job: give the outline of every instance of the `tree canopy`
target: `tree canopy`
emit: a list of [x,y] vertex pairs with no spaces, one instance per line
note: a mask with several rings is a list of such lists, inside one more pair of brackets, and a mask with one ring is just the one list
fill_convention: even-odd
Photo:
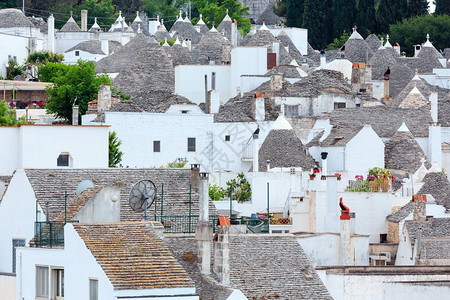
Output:
[[435,13],[436,15],[440,15],[445,14],[450,15],[450,0],[435,0],[434,2],[436,6],[435,9]]
[[122,141],[118,139],[117,135],[115,131],[111,131],[113,132],[109,132],[109,166],[110,168],[115,167],[119,167],[122,160],[123,152],[119,150],[122,143]]
[[111,80],[109,76],[105,74],[96,75],[95,71],[95,67],[94,63],[80,60],[74,65],[67,65],[60,63],[49,63],[39,68],[39,79],[42,81],[55,83],[51,87],[47,88],[48,101],[46,107],[48,113],[54,113],[57,117],[65,120],[70,124],[72,121],[72,105],[77,98],[80,115],[84,115],[87,110],[87,103],[97,98],[98,91],[101,84],[111,84]]
[[303,18],[303,27],[308,29],[308,38],[309,42],[313,48],[318,49],[324,49],[332,40],[332,28],[333,30],[332,21],[333,20],[332,13],[332,0],[305,0],[305,6]]
[[24,116],[16,120],[16,116],[15,111],[14,109],[10,109],[8,104],[6,101],[0,100],[0,126],[16,126],[24,124],[30,124],[33,122],[27,122]]
[[413,46],[424,42],[427,34],[430,34],[430,39],[437,50],[442,50],[450,45],[450,31],[448,30],[450,27],[450,15],[441,15],[435,16],[426,14],[426,15],[418,16],[403,20],[403,21],[396,24],[390,25],[390,29],[389,32],[391,40],[398,42],[404,51],[411,56],[414,52]]

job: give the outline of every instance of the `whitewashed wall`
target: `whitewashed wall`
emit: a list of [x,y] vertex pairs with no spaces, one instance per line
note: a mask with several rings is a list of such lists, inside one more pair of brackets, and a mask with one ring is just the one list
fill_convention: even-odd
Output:
[[[96,62],[97,61],[107,56],[108,55],[97,54],[93,54],[85,51],[79,50],[74,50],[69,52],[64,53],[64,63],[69,64],[76,64],[79,59]],[[76,56],[75,54],[76,51],[78,51],[80,55]]]
[[267,48],[247,47],[237,47],[232,49],[231,54],[231,84],[230,91],[231,95],[237,95],[240,90],[240,81],[241,75],[264,75],[267,71]]
[[412,282],[387,282],[383,284],[383,299],[402,299],[406,294],[409,300],[422,300],[425,298],[428,300],[439,300],[447,298],[450,293],[450,286],[448,285],[438,283],[434,284],[429,282],[420,282],[416,283]]
[[[437,273],[435,274],[413,274],[409,275],[401,274],[398,275],[394,274],[373,274],[367,273],[351,275],[349,274],[337,274],[333,272],[328,272],[324,269],[317,270],[317,272],[333,298],[334,300],[355,299],[371,299],[375,300],[394,299],[398,299],[400,298],[391,297],[387,294],[383,292],[385,284],[391,282],[426,281],[450,280],[450,275]],[[409,300],[410,294],[409,290],[404,289],[403,297],[407,296]],[[428,298],[424,289],[419,298],[421,299]]]
[[375,132],[370,125],[367,125],[355,136],[348,142],[345,148],[345,170],[347,171],[349,178],[353,179],[355,175],[361,175],[365,176],[368,170],[373,167],[380,167],[384,168],[384,143]]
[[8,64],[8,55],[15,56],[17,57],[17,64],[23,64],[29,54],[29,49],[28,51],[29,43],[29,38],[25,36],[20,36],[12,34],[6,34],[0,32],[0,75],[5,78],[6,74],[6,67]]
[[15,173],[4,196],[0,206],[0,272],[12,272],[12,239],[24,239],[27,245],[34,234],[34,223],[36,219],[36,199],[32,188],[23,169],[19,169]]
[[345,192],[339,195],[343,198],[343,202],[350,210],[350,212],[355,212],[355,233],[359,234],[370,235],[369,239],[370,243],[379,243],[380,239],[380,234],[387,234],[387,224],[386,217],[392,213],[392,195],[389,193],[369,193]]
[[308,30],[303,28],[271,28],[270,30],[273,35],[277,36],[282,31],[280,30],[284,30],[288,36],[289,36],[296,47],[300,52],[303,56],[308,54],[307,47],[308,34]]
[[0,127],[0,139],[2,142],[2,147],[0,147],[0,175],[11,175],[14,171],[19,165],[19,155],[18,155],[20,147],[19,142],[19,128],[15,127]]
[[[17,255],[16,296],[16,300],[29,299],[36,299],[36,267],[38,266],[54,268],[64,268],[66,257],[64,249],[55,249],[37,248],[23,247],[21,248],[17,248]],[[49,284],[48,291],[52,291],[52,273],[49,269]],[[65,283],[66,290],[68,286]]]
[[0,294],[2,295],[2,299],[7,300],[15,300],[16,298],[16,276],[12,274],[1,274],[0,277]]
[[207,75],[207,86],[208,90],[211,90],[212,76],[212,72],[216,72],[216,89],[219,93],[220,97],[220,101],[224,104],[234,95],[231,91],[230,87],[231,81],[231,73],[230,75],[231,67],[228,65],[179,65],[175,67],[175,93],[185,97],[196,104],[205,103],[205,75]]

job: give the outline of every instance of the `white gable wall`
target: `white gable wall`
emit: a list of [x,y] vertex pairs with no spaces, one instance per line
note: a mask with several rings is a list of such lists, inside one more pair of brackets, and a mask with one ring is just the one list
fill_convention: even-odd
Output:
[[345,169],[348,173],[349,178],[352,179],[357,175],[361,175],[365,176],[368,170],[373,167],[379,167],[384,168],[384,144],[383,142],[372,128],[371,126],[365,126],[361,131],[348,142],[345,148]]
[[89,299],[89,279],[92,278],[98,279],[98,287],[99,299],[113,299],[114,293],[113,286],[100,266],[89,250],[85,245],[84,242],[75,230],[72,224],[67,224],[64,228],[65,250],[66,254],[65,275],[65,299],[68,300]]
[[[96,62],[97,61],[107,56],[108,55],[97,54],[93,54],[85,51],[79,50],[74,50],[69,52],[64,53],[64,63],[69,64],[76,64],[79,59]],[[75,54],[76,51],[78,51],[80,55],[76,56]]]
[[[20,169],[16,171],[0,204],[0,272],[12,272],[12,239],[24,239],[27,245],[34,234],[34,223],[36,219],[36,199],[31,185],[23,169]],[[39,206],[38,210],[43,211]],[[45,222],[45,219],[40,220]]]
[[[29,43],[29,38],[27,37],[14,35],[10,34],[0,33],[0,75],[5,78],[6,74],[6,67],[8,64],[8,55],[15,56],[17,57],[17,64],[23,64],[29,54],[29,49],[28,51]],[[39,48],[35,50],[41,50]]]

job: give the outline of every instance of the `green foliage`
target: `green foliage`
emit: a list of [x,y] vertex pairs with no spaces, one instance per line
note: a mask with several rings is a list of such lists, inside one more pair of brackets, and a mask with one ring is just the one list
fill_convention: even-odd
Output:
[[19,65],[16,61],[11,59],[6,67],[6,79],[9,80],[14,80],[15,75],[16,76],[19,76],[24,74],[23,69],[23,67]]
[[441,15],[445,14],[450,15],[450,0],[435,0],[434,2],[436,6],[435,9],[435,15]]
[[420,15],[428,14],[428,1],[426,0],[409,0],[408,3],[408,17]]
[[97,17],[97,22],[100,27],[108,26],[108,27],[112,25],[116,19],[118,15],[115,11],[115,7],[112,2],[112,0],[83,0],[81,4],[75,7],[74,11],[77,15],[81,15],[81,10],[88,10],[88,24],[94,24],[94,18]]
[[[170,46],[174,46],[173,45],[176,40],[176,37],[175,39],[167,40],[167,42]],[[157,39],[157,40],[160,44],[162,46],[164,44],[165,40],[161,39]]]
[[39,70],[39,67],[46,64],[50,62],[57,63],[61,62],[65,59],[63,54],[55,53],[45,50],[37,51],[30,53],[25,62],[24,67],[25,72],[29,78],[37,79],[37,75]]
[[430,39],[437,50],[442,50],[450,45],[450,15],[424,15],[402,20],[404,21],[389,26],[390,30],[389,32],[391,40],[399,43],[404,51],[410,56],[412,56],[414,52],[413,45],[424,43],[427,33],[430,33]]
[[309,42],[313,48],[321,50],[325,48],[332,40],[332,19],[333,21],[332,12],[332,0],[305,0],[304,5],[305,5],[303,17],[303,27],[308,29],[308,34]]
[[[235,19],[237,21],[238,29],[244,36],[250,31],[251,27],[250,20],[242,16],[249,14],[249,7],[243,6],[241,2],[234,0],[221,0],[223,1],[213,0],[208,2],[205,0],[195,0],[194,3],[197,9],[203,16],[203,20],[210,29],[213,24],[217,27],[221,22],[226,15],[226,11],[228,8],[228,13],[231,19]],[[198,22],[198,18],[194,18],[192,21],[195,23]]]
[[120,97],[120,101],[127,100],[129,100],[131,97],[131,95],[127,95],[125,94],[121,91],[115,91],[112,87],[111,90],[112,94],[116,95]]
[[164,21],[164,25],[169,29],[173,24],[176,20],[180,9],[185,6],[186,0],[145,0],[141,2],[143,2],[143,6],[142,10],[146,12],[148,17],[155,18],[159,15]]
[[0,9],[11,8],[15,8],[20,6],[22,2],[19,3],[19,0],[4,0],[0,2]]
[[0,103],[0,126],[16,126],[24,124],[33,124],[33,122],[27,122],[24,116],[16,120],[16,116],[15,111],[14,109],[10,109],[6,101],[1,100]]
[[120,151],[120,147],[122,143],[122,141],[118,139],[117,135],[115,131],[111,131],[113,132],[109,132],[109,167],[111,168],[115,167],[119,167],[122,160],[123,152]]
[[334,41],[327,46],[326,50],[331,50],[340,48],[343,46],[350,36],[347,32],[347,31],[344,30],[340,38],[335,38]]
[[187,161],[185,160],[180,161],[179,159],[175,159],[173,162],[169,162],[166,167],[169,168],[184,168],[185,164],[186,166]]
[[215,184],[211,185],[210,183],[209,188],[209,196],[212,201],[215,201],[226,200],[227,191],[223,188]]
[[272,9],[273,11],[277,16],[285,18],[286,16],[287,11],[286,2],[288,1],[284,0],[278,0],[275,5],[274,5]]
[[375,15],[375,7],[374,0],[357,0],[357,7],[356,24],[358,27],[358,32],[364,37],[365,37],[372,33],[376,32],[377,26]]
[[378,8],[376,12],[377,28],[379,33],[384,33],[388,32],[389,26],[390,24],[394,24],[402,20],[402,18],[406,16],[407,12],[407,0],[380,0]]
[[238,173],[237,177],[227,182],[227,196],[230,197],[230,193],[231,191],[231,196],[233,200],[238,200],[238,202],[242,202],[249,201],[251,198],[252,193],[250,184],[247,180],[242,172]]
[[286,25],[289,27],[302,27],[303,25],[303,15],[305,7],[304,5],[305,0],[286,0]]
[[84,115],[87,110],[87,103],[97,98],[99,88],[101,84],[111,84],[111,80],[109,76],[105,74],[97,75],[95,72],[95,66],[93,62],[80,60],[74,65],[67,65],[60,63],[49,63],[39,68],[39,78],[41,81],[54,83],[52,86],[47,88],[48,101],[45,107],[49,113],[54,113],[59,118],[65,119],[68,123],[72,123],[72,105],[77,98],[80,115]]
[[344,31],[350,32],[351,28],[355,25],[356,15],[356,4],[355,0],[333,0],[333,36],[336,37],[340,36]]

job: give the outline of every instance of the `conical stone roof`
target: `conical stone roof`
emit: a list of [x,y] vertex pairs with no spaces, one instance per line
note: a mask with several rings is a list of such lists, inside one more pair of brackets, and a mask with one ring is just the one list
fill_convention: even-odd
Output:
[[267,6],[262,13],[257,19],[255,22],[256,25],[260,25],[264,23],[267,25],[276,25],[282,23],[284,20],[273,12],[273,8],[275,4],[268,4]]
[[355,30],[354,30],[352,34],[349,38],[345,44],[345,58],[346,58],[353,63],[367,63],[373,54],[372,50],[364,40],[360,34]]
[[260,29],[252,36],[246,46],[251,47],[268,47],[268,52],[273,53],[273,43],[280,43],[279,52],[279,65],[287,65],[291,63],[293,59],[282,45],[282,44],[269,30],[265,29]]
[[270,168],[279,168],[300,167],[304,170],[308,170],[314,167],[315,163],[313,158],[307,153],[306,148],[297,136],[288,121],[281,115],[280,115],[275,122],[259,150],[259,171],[263,172],[267,170],[267,161],[270,160]]
[[366,44],[370,47],[373,52],[376,52],[382,45],[381,41],[378,38],[375,34],[370,34],[365,40]]
[[19,10],[18,9],[8,8],[9,9],[4,9],[0,10],[0,28],[4,28],[25,27],[35,27],[31,21]]
[[231,31],[232,21],[227,12],[226,16],[224,18],[220,24],[217,28],[217,31],[224,36],[230,41],[231,41]]
[[80,27],[78,25],[75,21],[71,15],[69,19],[66,23],[60,30],[60,32],[77,32],[81,31]]
[[408,95],[412,91],[415,86],[423,96],[428,100],[432,92],[438,92],[438,99],[450,99],[450,90],[437,87],[430,84],[416,75],[401,91],[392,101],[392,106],[399,106],[402,102]]
[[115,90],[120,90],[127,94],[132,95],[150,90],[153,91],[157,91],[174,92],[174,69],[172,61],[168,54],[158,43],[154,44],[152,43],[144,47],[139,53],[135,54],[135,58],[132,64],[129,68],[122,71],[115,78],[112,83]]
[[209,29],[202,19],[202,15],[200,13],[200,18],[196,25],[197,26],[200,28],[200,32],[201,34],[205,34],[205,33],[209,32]]
[[426,161],[426,166],[429,167],[431,166],[427,159],[425,154],[407,127],[403,124],[390,140],[385,145],[385,169],[401,170],[410,173],[414,173],[421,165],[421,160],[423,157]]
[[192,44],[198,44],[202,36],[202,34],[197,31],[189,20],[188,22],[182,21],[177,21],[173,26],[170,31],[170,33],[174,33],[174,37],[176,36],[181,40],[191,39]]
[[215,61],[216,64],[223,64],[223,53],[228,50],[230,42],[219,33],[212,31],[207,32],[209,33],[205,33],[200,41],[195,47],[193,51],[195,57],[195,63],[202,64],[209,64],[210,61]]
[[290,56],[294,59],[300,61],[301,61],[302,57],[303,57],[299,50],[296,47],[290,38],[283,29],[278,35],[277,38],[280,41],[284,47],[288,47]]
[[136,35],[136,37],[132,38],[128,43],[119,49],[118,49],[111,55],[100,60],[96,64],[96,72],[99,73],[105,72],[112,73],[118,73],[123,71],[129,68],[136,57],[140,52],[143,49],[150,45],[157,46],[159,47],[159,43],[151,37],[148,37],[141,33]]
[[435,200],[438,205],[442,205],[448,210],[450,210],[450,183],[442,172],[431,172],[426,174],[423,180],[424,184],[417,193],[418,195],[429,194],[433,196]]
[[173,62],[173,66],[182,65],[192,64],[192,56],[190,51],[185,47],[184,47],[180,44],[175,44],[171,47],[163,47],[171,57]]
[[400,102],[399,108],[420,108],[425,106],[428,104],[428,100],[423,96],[417,88],[418,87],[414,87],[401,103]]

